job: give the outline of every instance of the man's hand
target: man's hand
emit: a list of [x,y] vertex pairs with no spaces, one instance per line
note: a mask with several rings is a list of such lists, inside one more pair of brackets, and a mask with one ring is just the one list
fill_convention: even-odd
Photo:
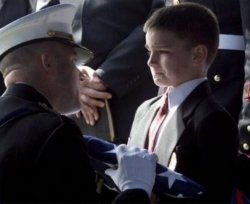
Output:
[[116,151],[118,163],[118,169],[108,169],[104,172],[110,176],[121,191],[124,191],[128,189],[142,189],[146,191],[149,196],[150,196],[154,185],[156,173],[156,163],[159,159],[155,153],[150,153],[146,150],[137,148],[129,147],[123,144],[116,147]]
[[79,68],[81,72],[80,79],[80,91],[79,95],[81,107],[81,111],[77,114],[77,117],[81,117],[83,116],[87,124],[94,125],[97,120],[99,119],[99,114],[98,110],[99,108],[103,108],[105,105],[104,99],[109,99],[113,96],[110,93],[105,91],[107,87],[101,80],[93,69],[89,67],[85,66],[83,66],[79,67]]

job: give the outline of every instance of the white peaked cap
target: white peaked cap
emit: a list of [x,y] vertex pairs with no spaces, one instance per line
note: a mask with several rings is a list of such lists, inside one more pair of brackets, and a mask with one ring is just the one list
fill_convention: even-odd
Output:
[[14,48],[23,44],[33,41],[37,40],[56,39],[60,39],[70,44],[75,48],[77,55],[78,60],[78,64],[84,64],[93,58],[93,53],[86,48],[81,46],[74,41],[72,30],[72,24],[75,13],[77,8],[70,4],[57,4],[59,5],[52,6],[30,14],[18,19],[7,25],[0,30],[0,58],[9,51]]

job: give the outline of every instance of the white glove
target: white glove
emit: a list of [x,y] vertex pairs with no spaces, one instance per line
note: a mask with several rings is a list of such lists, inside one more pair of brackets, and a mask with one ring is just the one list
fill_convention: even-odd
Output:
[[116,153],[118,162],[118,169],[108,169],[104,172],[110,176],[121,191],[124,191],[128,189],[142,189],[146,191],[149,197],[152,191],[155,180],[156,172],[156,163],[159,159],[155,153],[149,153],[146,149],[133,148],[127,146],[123,144],[115,148]]

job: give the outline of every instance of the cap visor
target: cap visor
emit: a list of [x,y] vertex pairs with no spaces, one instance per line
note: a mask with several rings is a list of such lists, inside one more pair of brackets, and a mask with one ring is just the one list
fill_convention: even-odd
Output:
[[80,66],[84,65],[89,62],[94,58],[94,53],[90,50],[82,46],[75,44],[74,47],[74,49],[76,53],[76,66]]

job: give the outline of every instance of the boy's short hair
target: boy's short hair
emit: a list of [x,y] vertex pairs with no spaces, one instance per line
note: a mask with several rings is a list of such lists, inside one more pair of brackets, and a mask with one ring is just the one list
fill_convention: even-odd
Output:
[[215,57],[217,51],[219,40],[219,30],[218,21],[216,17],[213,12],[209,9],[199,4],[195,3],[184,3],[175,5],[158,9],[146,22],[144,26],[144,31],[146,32],[151,29],[167,30],[176,34],[178,38],[183,39],[187,42],[187,46],[192,47],[202,44],[206,46],[208,50],[207,63],[209,66]]

